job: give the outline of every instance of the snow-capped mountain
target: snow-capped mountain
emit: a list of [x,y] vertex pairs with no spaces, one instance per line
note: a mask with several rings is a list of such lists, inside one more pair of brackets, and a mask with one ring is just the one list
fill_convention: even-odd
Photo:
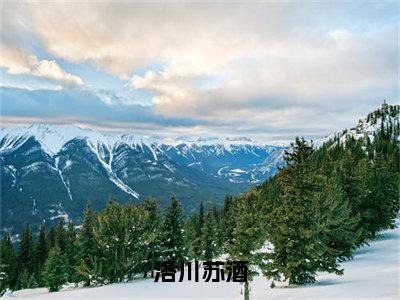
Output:
[[181,200],[185,211],[189,212],[197,207],[199,201],[208,201],[221,202],[226,194],[236,194],[247,189],[250,182],[258,183],[275,173],[279,164],[283,147],[279,146],[266,145],[248,138],[218,138],[214,137],[202,138],[182,137],[174,138],[137,136],[132,134],[113,135],[73,126],[36,124],[28,127],[6,128],[0,129],[0,142],[2,227],[13,227],[17,233],[21,227],[21,220],[28,221],[35,225],[43,221],[50,222],[60,217],[78,220],[86,203],[90,201],[94,209],[101,209],[111,197],[121,202],[142,200],[147,196],[154,196],[163,208],[169,200],[171,193],[175,193]]

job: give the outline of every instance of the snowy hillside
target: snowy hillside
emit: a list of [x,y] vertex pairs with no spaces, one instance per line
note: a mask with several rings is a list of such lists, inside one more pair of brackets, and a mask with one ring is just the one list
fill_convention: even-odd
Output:
[[[343,131],[337,132],[326,137],[314,141],[314,147],[320,147],[324,143],[336,137],[342,144],[348,137],[352,137],[356,139],[367,137],[371,140],[373,140],[376,133],[381,127],[394,126],[399,130],[400,122],[400,117],[399,106],[394,106],[384,103],[381,107],[375,111],[368,114],[366,118],[359,119],[357,126]],[[397,133],[397,139],[399,136]]]
[[[400,262],[400,228],[383,232],[370,246],[364,246],[356,252],[353,260],[341,264],[345,271],[343,277],[332,274],[319,274],[317,283],[308,286],[296,288],[269,288],[270,283],[262,277],[257,277],[251,285],[250,299],[370,299],[399,299],[400,293],[399,286],[400,272],[399,268]],[[196,283],[188,281],[172,283],[155,283],[150,279],[127,283],[115,284],[94,288],[72,288],[54,293],[48,293],[46,289],[37,289],[23,290],[4,296],[3,299],[50,300],[67,300],[72,299],[89,300],[94,299],[98,300],[119,299],[207,299],[242,299],[240,292],[241,286],[236,283],[208,283],[202,282]],[[400,225],[399,220],[396,225]]]

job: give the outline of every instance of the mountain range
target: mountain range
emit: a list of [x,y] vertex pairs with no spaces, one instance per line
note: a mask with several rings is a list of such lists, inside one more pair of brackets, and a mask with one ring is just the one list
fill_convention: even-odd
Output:
[[42,222],[53,224],[61,217],[79,222],[86,203],[91,203],[92,208],[96,210],[102,209],[111,198],[123,203],[129,201],[140,201],[149,196],[156,198],[161,207],[165,207],[173,192],[180,200],[185,212],[189,213],[198,207],[200,201],[220,204],[226,194],[237,194],[273,175],[283,163],[282,156],[285,147],[280,145],[269,145],[246,138],[219,138],[215,137],[201,138],[182,137],[174,138],[137,136],[131,134],[113,135],[69,125],[34,124],[28,127],[4,128],[0,129],[1,199],[1,207],[2,231],[21,232],[23,223],[28,222],[35,227]]
[[[9,230],[13,233],[20,233],[23,225],[28,222],[36,228],[42,222],[52,226],[60,217],[66,220],[73,219],[77,224],[81,221],[83,209],[89,202],[94,210],[101,210],[110,199],[124,203],[129,201],[140,202],[146,197],[154,197],[162,208],[166,207],[172,194],[176,194],[182,204],[185,213],[190,213],[197,209],[200,202],[212,202],[216,205],[220,205],[227,194],[235,195],[247,190],[250,185],[257,185],[276,173],[279,167],[284,167],[283,154],[288,145],[271,145],[245,137],[235,138],[210,137],[204,138],[183,137],[171,138],[154,136],[150,137],[127,134],[107,134],[92,130],[69,125],[35,124],[27,127],[5,128],[0,129],[1,198],[1,231]],[[338,132],[314,142],[314,147],[318,147],[327,142],[342,142],[348,137],[373,139],[380,126],[395,126],[396,135],[398,140],[400,129],[399,121],[400,105],[391,106],[385,103],[381,107],[360,120],[355,127]]]

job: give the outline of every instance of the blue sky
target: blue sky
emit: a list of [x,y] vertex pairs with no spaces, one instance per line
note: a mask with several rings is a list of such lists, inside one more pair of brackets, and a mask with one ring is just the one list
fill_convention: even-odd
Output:
[[2,54],[1,67],[2,81],[0,89],[2,126],[15,126],[33,123],[58,123],[76,124],[105,131],[174,135],[243,135],[263,138],[268,140],[291,139],[297,135],[316,138],[355,124],[357,119],[376,107],[385,99],[391,102],[398,102],[399,43],[398,38],[399,4],[395,2],[375,3],[371,2],[281,3],[177,3],[89,2],[76,3],[22,2],[3,4],[0,33]]

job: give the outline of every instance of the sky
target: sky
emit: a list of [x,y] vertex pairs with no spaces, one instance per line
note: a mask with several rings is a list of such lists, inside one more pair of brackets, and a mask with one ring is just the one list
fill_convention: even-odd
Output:
[[34,123],[73,124],[108,132],[127,132],[145,135],[192,135],[245,136],[269,140],[287,140],[299,136],[316,139],[356,124],[358,119],[379,106],[385,98],[390,103],[399,103],[399,3],[395,1],[377,2],[350,1],[322,2],[182,2],[88,1],[42,2],[3,1],[1,5],[0,37],[1,57],[0,111],[3,127],[25,125]]

